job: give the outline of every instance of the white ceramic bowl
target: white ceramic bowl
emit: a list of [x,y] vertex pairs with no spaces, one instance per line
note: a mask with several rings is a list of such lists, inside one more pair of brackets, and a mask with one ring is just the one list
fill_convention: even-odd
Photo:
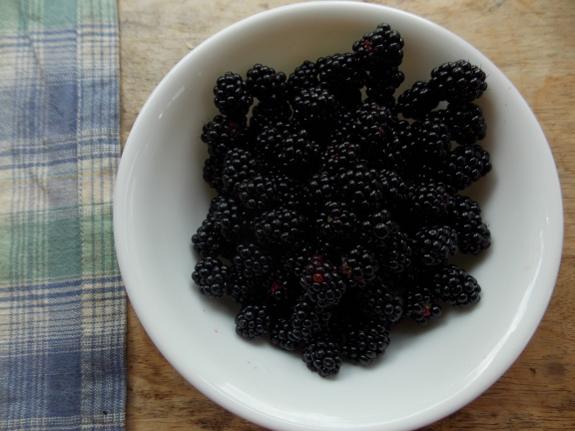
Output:
[[[114,222],[118,259],[128,295],[146,331],[168,361],[194,386],[223,407],[257,424],[276,430],[410,430],[429,424],[463,407],[492,385],[521,354],[544,314],[557,277],[563,238],[562,200],[557,173],[550,149],[533,113],[510,81],[483,54],[449,31],[420,17],[387,7],[358,2],[310,2],[273,9],[236,23],[205,41],[180,61],[158,86],[144,106],[130,134],[119,169],[115,199]],[[304,60],[350,50],[352,43],[381,22],[387,22],[405,38],[404,85],[428,78],[431,69],[444,62],[462,58],[481,66],[488,76],[489,89],[479,100],[488,124],[488,136],[482,145],[491,152],[494,170],[472,190],[473,197],[480,201],[494,241],[490,250],[469,269],[483,287],[482,301],[467,312],[448,312],[438,323],[422,330],[400,324],[384,357],[371,367],[344,366],[336,379],[322,379],[308,371],[299,358],[264,343],[249,343],[235,335],[232,313],[221,303],[201,296],[189,278],[196,260],[189,240],[205,216],[211,192],[202,180],[202,165],[207,151],[199,138],[203,124],[215,115],[212,92],[216,78],[229,70],[243,74],[257,62],[288,73]]]

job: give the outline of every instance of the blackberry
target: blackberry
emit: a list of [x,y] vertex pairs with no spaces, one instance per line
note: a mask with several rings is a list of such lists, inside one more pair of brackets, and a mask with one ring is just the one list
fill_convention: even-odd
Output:
[[236,329],[237,334],[244,338],[252,340],[264,336],[269,330],[271,324],[271,320],[266,305],[245,305],[235,317]]
[[236,186],[243,180],[255,177],[259,172],[260,168],[257,161],[251,152],[245,149],[240,148],[236,148],[229,151],[225,158],[221,172],[222,189],[221,192],[225,194],[233,192]]
[[361,40],[354,42],[353,47],[354,54],[360,63],[364,66],[366,70],[371,71],[382,69],[387,69],[399,66],[403,58],[403,50],[404,42],[400,34],[396,31],[391,29],[388,24],[380,23],[375,30],[364,35]]
[[299,342],[309,342],[328,325],[329,320],[331,316],[330,312],[323,310],[316,305],[305,293],[296,303],[293,307],[289,319],[289,327],[287,331],[287,338]]
[[473,101],[481,96],[487,88],[486,75],[480,68],[464,60],[457,60],[459,61],[445,63],[434,69],[431,73],[431,78],[429,81],[429,85],[441,100],[458,103],[468,103]]
[[340,174],[337,179],[339,184],[338,188],[341,193],[341,198],[351,207],[357,208],[358,212],[368,212],[378,208],[383,195],[381,182],[379,180],[380,176],[377,170],[369,167],[366,163],[359,163]]
[[235,194],[242,203],[248,210],[257,211],[262,211],[273,207],[278,202],[278,196],[276,184],[273,178],[260,174],[256,174],[254,177],[245,179],[238,183],[234,189]]
[[347,285],[338,272],[336,267],[322,255],[314,255],[308,264],[304,269],[300,279],[300,283],[310,301],[321,309],[335,306],[341,301],[347,289]]
[[313,174],[307,182],[305,187],[306,195],[309,201],[320,204],[329,201],[335,197],[337,189],[336,185],[336,181],[333,175],[326,171],[320,171]]
[[477,255],[490,247],[491,243],[491,234],[487,226],[482,219],[482,212],[480,204],[467,196],[459,195],[455,195],[451,197],[446,215],[444,219],[446,223],[454,228],[458,234],[458,248],[463,254]]
[[336,98],[328,89],[320,86],[302,89],[298,94],[294,96],[293,103],[293,113],[294,119],[304,125],[313,125],[327,121],[331,119],[336,110]]
[[264,126],[256,135],[254,145],[261,155],[259,162],[267,167],[274,166],[279,152],[285,141],[293,131],[293,126],[289,121],[287,122],[280,122],[270,125]]
[[332,142],[326,150],[325,155],[324,167],[326,171],[325,173],[334,176],[342,173],[355,166],[360,156],[360,146],[356,143],[348,141],[342,142]]
[[289,351],[293,351],[299,346],[302,341],[298,334],[295,333],[289,320],[280,316],[274,324],[273,322],[270,332],[270,336],[272,344],[278,345],[281,349]]
[[351,239],[356,234],[358,226],[357,215],[346,203],[337,201],[327,201],[318,212],[315,222],[315,226],[318,230],[322,238],[326,240],[332,240],[340,243],[344,243]]
[[245,118],[241,118],[225,117],[221,115],[217,115],[209,122],[204,125],[202,129],[201,140],[207,144],[209,155],[220,160],[224,158],[230,148],[243,146],[246,141],[247,124]]
[[325,83],[333,90],[337,90],[342,87],[347,88],[353,88],[360,89],[365,85],[366,73],[357,62],[356,57],[351,53],[345,53],[343,54],[336,54],[329,56],[320,58],[315,62],[319,75],[319,81]]
[[443,264],[446,260],[458,253],[458,237],[457,232],[454,228],[447,226],[432,226],[423,228],[416,233],[414,238],[419,259],[424,265],[430,266]]
[[354,247],[350,250],[342,255],[341,259],[341,263],[339,271],[346,277],[347,283],[350,287],[361,287],[371,282],[375,279],[379,266],[377,261],[373,252],[365,248],[363,245],[359,244]]
[[403,316],[404,312],[404,306],[402,297],[394,292],[386,281],[379,279],[374,282],[369,284],[359,291],[359,295],[364,311],[369,318],[380,322],[386,327],[391,328],[397,324]]
[[409,317],[422,326],[427,325],[431,319],[441,316],[442,310],[437,295],[428,287],[417,284],[406,291],[404,295],[405,315]]
[[197,284],[201,293],[211,298],[220,297],[225,293],[232,273],[231,269],[222,263],[219,259],[209,256],[197,260],[192,277],[193,281]]
[[411,154],[414,150],[414,143],[417,141],[415,128],[405,120],[395,122],[395,126],[392,130],[391,135],[384,144],[382,151],[381,163],[382,167],[390,169],[398,173],[405,174],[410,171],[412,160]]
[[273,314],[274,316],[283,315],[295,304],[296,299],[300,297],[303,292],[296,277],[289,273],[278,270],[271,275],[263,286],[265,303]]
[[433,221],[438,219],[446,213],[450,200],[451,195],[445,185],[441,183],[432,181],[422,183],[415,183],[411,185],[408,193],[409,197],[407,203],[408,217],[414,217],[425,222]]
[[353,322],[344,330],[344,340],[342,343],[342,355],[353,364],[363,365],[365,366],[370,364],[384,353],[388,346],[390,341],[390,331],[383,324],[373,321],[359,321]]
[[243,272],[234,271],[233,274],[226,287],[226,294],[230,299],[241,306],[255,303],[262,302],[264,297],[260,287],[259,282],[255,281],[253,277],[249,278],[244,276]]
[[396,112],[401,113],[404,118],[418,119],[423,117],[429,113],[439,105],[439,98],[436,93],[432,90],[427,82],[421,81],[417,81],[408,89],[403,92],[398,98],[395,107]]
[[226,72],[223,76],[219,77],[213,90],[215,96],[214,103],[222,115],[240,118],[245,116],[253,102],[253,98],[249,93],[241,76],[231,72]]
[[286,100],[282,99],[271,98],[261,101],[253,107],[249,125],[251,131],[257,133],[262,131],[266,128],[272,127],[278,123],[288,123],[292,113],[291,107]]
[[381,159],[384,142],[392,137],[393,123],[394,119],[390,110],[383,106],[372,100],[366,100],[357,110],[355,114],[355,120],[353,126],[353,139],[360,144],[362,152],[362,156],[369,159]]
[[222,174],[224,166],[224,163],[221,159],[214,157],[209,156],[204,162],[202,174],[204,180],[211,188],[215,189],[218,193],[222,193],[224,189]]
[[413,127],[416,137],[415,145],[412,149],[414,158],[418,160],[426,161],[428,159],[442,159],[446,157],[451,148],[451,136],[448,127],[439,116],[430,114],[413,123]]
[[459,146],[449,153],[444,165],[445,177],[444,179],[445,183],[453,187],[457,190],[464,190],[472,184],[487,175],[492,169],[489,152],[479,145],[475,144],[470,146]]
[[261,101],[275,97],[280,98],[284,96],[286,89],[286,75],[282,72],[276,72],[273,68],[259,64],[255,64],[252,68],[247,71],[245,85],[250,94]]
[[365,92],[368,98],[374,100],[379,104],[388,108],[393,108],[395,105],[395,101],[394,94],[399,86],[404,82],[405,76],[396,66],[388,68],[372,70],[367,77],[366,82]]
[[299,211],[306,214],[309,207],[305,198],[305,182],[300,180],[299,178],[293,178],[281,172],[273,175],[276,184],[278,196],[278,205],[279,205]]
[[368,246],[376,244],[378,242],[383,242],[392,232],[396,232],[398,230],[398,226],[391,218],[391,214],[387,209],[382,209],[369,214],[366,218],[361,220],[361,232],[359,236],[361,243]]
[[477,105],[473,103],[462,104],[458,103],[450,103],[442,113],[446,123],[448,125],[453,140],[461,145],[472,145],[485,138],[487,126],[486,127],[482,109]]
[[385,237],[384,241],[380,242],[378,249],[380,252],[380,266],[391,273],[402,273],[411,268],[413,259],[414,252],[412,247],[412,243],[407,234],[398,228],[392,231]]
[[455,265],[446,265],[439,268],[433,275],[433,281],[435,292],[441,299],[447,303],[459,308],[468,306],[479,301],[481,289],[476,279],[463,269]]
[[221,236],[225,241],[220,249],[228,251],[230,245],[235,243],[237,239],[241,236],[246,220],[245,214],[243,209],[234,197],[222,195],[218,195],[212,199],[210,207],[213,212],[213,218],[218,221]]
[[294,178],[302,179],[309,176],[321,163],[321,159],[323,150],[320,144],[310,135],[306,129],[298,128],[288,135],[282,144],[276,156],[275,165],[283,172]]
[[256,280],[261,279],[271,273],[273,269],[273,259],[267,252],[267,251],[252,243],[247,243],[245,244],[238,244],[236,248],[236,252],[233,258],[233,263],[236,271],[240,273],[246,278],[250,280],[254,279]]
[[334,376],[338,374],[343,361],[338,344],[331,341],[326,341],[319,339],[319,340],[308,343],[303,348],[301,357],[303,361],[311,371],[316,372],[322,377]]
[[392,210],[403,204],[409,198],[409,183],[401,174],[394,170],[384,168],[379,171],[378,176],[382,192],[382,199],[385,203],[386,207]]
[[308,89],[316,87],[319,84],[318,71],[316,64],[310,61],[305,61],[292,72],[289,76],[287,82],[288,93],[291,101],[293,101],[296,95],[299,95],[304,89]]
[[191,239],[194,249],[201,257],[208,257],[206,256],[217,257],[220,253],[220,243],[221,239],[220,228],[218,221],[214,219],[213,214],[209,213],[208,214],[198,229],[193,235]]
[[262,213],[253,221],[253,227],[255,235],[259,242],[267,246],[272,246],[287,247],[291,249],[299,248],[304,237],[305,233],[306,219],[302,214],[297,211],[292,209],[279,207]]

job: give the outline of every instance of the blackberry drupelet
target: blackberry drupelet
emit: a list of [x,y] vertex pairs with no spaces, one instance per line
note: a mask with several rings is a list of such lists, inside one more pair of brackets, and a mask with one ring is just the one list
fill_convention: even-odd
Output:
[[491,234],[489,229],[482,219],[482,211],[479,203],[467,196],[459,195],[455,195],[451,197],[446,215],[444,219],[445,223],[453,227],[458,232],[458,248],[461,253],[472,255],[478,255],[491,246]]
[[391,29],[388,24],[380,23],[374,31],[366,34],[358,41],[354,42],[352,47],[355,55],[358,60],[364,67],[368,71],[376,71],[380,69],[387,69],[399,66],[403,59],[403,50],[404,42],[400,34],[396,31]]
[[449,226],[432,226],[422,228],[416,233],[414,238],[415,244],[415,249],[420,262],[424,265],[430,266],[443,264],[448,259],[456,255],[458,251],[458,235],[456,230]]
[[215,96],[214,103],[222,115],[240,118],[245,117],[249,109],[253,102],[253,98],[249,93],[241,76],[231,72],[226,72],[223,76],[219,77],[213,90]]
[[314,255],[304,269],[300,279],[300,283],[310,301],[321,309],[329,308],[337,305],[342,299],[347,289],[346,281],[341,277],[336,266],[322,255]]
[[245,338],[252,340],[264,336],[269,330],[271,323],[271,319],[269,315],[267,307],[264,305],[245,305],[235,317],[236,329],[237,334]]
[[450,103],[441,113],[445,121],[448,126],[453,140],[461,145],[472,145],[485,138],[487,126],[486,127],[482,109],[477,105],[473,103]]
[[421,118],[428,114],[438,106],[440,100],[436,93],[433,91],[428,83],[423,81],[417,81],[408,89],[403,92],[398,98],[395,107],[395,111],[402,114],[404,118],[417,119]]
[[459,61],[445,63],[434,69],[431,73],[431,78],[429,81],[429,85],[441,100],[458,103],[468,103],[472,102],[481,96],[487,88],[486,75],[480,68],[464,60],[457,60]]
[[445,302],[457,308],[466,307],[474,303],[479,302],[480,298],[481,289],[476,279],[463,269],[455,265],[446,265],[439,268],[433,275],[433,281],[435,293]]
[[218,259],[210,256],[208,256],[198,260],[195,265],[194,271],[192,274],[192,279],[199,287],[201,293],[211,298],[221,297],[225,293],[232,273],[231,269]]
[[335,342],[320,338],[305,345],[301,356],[303,361],[311,371],[316,372],[319,376],[324,377],[334,376],[338,374],[343,361],[340,351],[339,345]]
[[457,146],[447,157],[444,164],[444,182],[449,185],[460,191],[465,189],[475,182],[487,175],[492,169],[489,152],[477,144],[469,146]]
[[377,321],[352,321],[344,331],[344,340],[342,343],[342,355],[353,364],[362,365],[366,366],[370,364],[381,355],[385,353],[390,341],[390,330]]
[[286,84],[287,76],[282,72],[276,72],[273,68],[260,64],[255,64],[252,68],[247,71],[245,85],[250,94],[261,101],[273,98],[283,98],[286,91]]

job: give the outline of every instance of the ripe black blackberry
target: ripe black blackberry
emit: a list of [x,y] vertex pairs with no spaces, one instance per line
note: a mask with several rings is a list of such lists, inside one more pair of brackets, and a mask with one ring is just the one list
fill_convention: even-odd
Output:
[[366,321],[351,321],[344,331],[344,340],[342,343],[342,355],[353,364],[362,365],[366,366],[370,364],[381,355],[385,353],[390,341],[390,330],[377,321],[371,320]]
[[322,255],[314,255],[310,260],[304,269],[300,279],[300,284],[306,293],[311,302],[321,309],[329,308],[337,305],[342,299],[347,289],[346,281],[342,278],[336,266]]
[[381,202],[383,194],[379,173],[375,168],[370,168],[367,163],[360,162],[348,169],[337,176],[338,190],[341,193],[340,198],[348,204],[348,206],[355,208],[358,213],[366,213],[377,209]]
[[441,100],[458,103],[469,103],[480,97],[487,88],[486,75],[479,67],[464,60],[457,60],[459,61],[445,63],[434,69],[431,73],[431,78],[429,81],[429,85]]
[[421,284],[416,284],[407,289],[403,296],[405,307],[405,315],[409,317],[422,326],[427,325],[431,319],[441,316],[442,310],[437,294],[428,287]]
[[406,208],[407,209],[406,216],[424,223],[428,223],[437,220],[446,213],[450,200],[451,195],[445,185],[439,182],[431,181],[421,183],[414,183],[410,185]]
[[333,177],[353,168],[357,163],[360,156],[360,152],[361,150],[359,144],[347,140],[343,142],[332,141],[325,150],[323,167],[326,170],[321,172]]
[[357,62],[356,57],[351,53],[346,53],[342,54],[336,54],[329,56],[319,58],[315,63],[318,71],[320,81],[326,84],[334,91],[338,91],[342,88],[353,88],[360,89],[365,85],[366,73]]
[[286,328],[288,340],[294,340],[297,344],[300,342],[309,342],[327,326],[331,317],[331,313],[319,307],[309,298],[307,294],[303,294],[296,302],[292,308],[288,318],[289,326]]
[[442,111],[442,115],[449,128],[453,140],[461,145],[472,145],[485,138],[487,127],[484,118],[482,109],[477,105],[473,103],[450,103],[445,110]]
[[228,194],[233,193],[237,185],[243,180],[255,177],[259,173],[260,167],[252,152],[246,149],[238,148],[234,148],[229,151],[224,160],[221,172],[222,187],[219,193]]
[[362,288],[358,293],[363,310],[368,317],[373,320],[378,321],[388,328],[395,326],[402,319],[404,312],[404,306],[402,297],[392,290],[390,282],[379,277],[375,281]]
[[424,227],[417,232],[414,237],[415,245],[415,250],[420,262],[424,265],[430,266],[444,264],[446,260],[456,255],[458,251],[458,238],[457,231],[453,228],[449,226],[432,226],[430,227]]
[[220,253],[220,234],[218,222],[208,215],[202,222],[200,226],[191,238],[194,249],[201,257],[211,256],[216,258]]
[[349,250],[342,254],[339,272],[343,274],[346,279],[347,285],[351,288],[363,287],[373,281],[376,277],[379,266],[378,262],[373,252],[360,243]]
[[243,306],[235,317],[236,329],[236,333],[244,338],[250,339],[250,340],[262,337],[268,332],[271,324],[271,318],[265,305],[250,305]]
[[265,128],[272,127],[278,123],[288,123],[292,113],[291,107],[288,101],[284,99],[271,98],[259,102],[253,107],[249,125],[251,134],[256,134],[260,132]]
[[230,148],[240,147],[245,144],[247,137],[247,124],[245,118],[225,117],[221,115],[217,115],[209,122],[205,124],[202,128],[201,140],[207,144],[208,152],[211,156],[221,160],[225,157]]
[[312,174],[312,175],[306,183],[305,190],[306,197],[309,202],[320,205],[331,200],[331,199],[335,197],[337,189],[336,177],[329,172],[323,170]]
[[304,215],[293,209],[282,207],[278,207],[262,213],[255,218],[253,222],[253,230],[258,241],[262,244],[268,247],[285,247],[291,249],[299,249],[305,236],[306,219]]
[[253,102],[253,98],[249,93],[241,76],[231,72],[226,72],[223,76],[219,77],[213,90],[215,96],[214,103],[222,115],[240,118],[245,117],[249,109]]
[[286,75],[282,72],[276,72],[273,68],[260,64],[255,64],[252,68],[247,71],[245,85],[250,94],[261,101],[273,98],[271,97],[281,98],[285,95],[286,89]]
[[350,206],[345,203],[340,201],[330,200],[321,205],[317,213],[314,225],[322,239],[326,241],[334,241],[334,243],[344,244],[350,240],[357,232],[358,226],[358,219],[356,214]]
[[300,345],[302,341],[300,337],[296,335],[288,318],[279,317],[272,325],[270,332],[270,338],[272,343],[279,346],[282,349],[288,351],[293,351]]
[[447,157],[444,164],[444,182],[449,185],[460,191],[465,189],[475,182],[487,175],[492,169],[489,152],[479,145],[476,144],[468,146],[457,146]]
[[339,345],[335,342],[320,338],[305,345],[301,356],[303,361],[311,371],[316,372],[319,376],[324,377],[334,376],[338,374],[343,361]]
[[274,316],[286,315],[299,297],[304,293],[299,283],[299,279],[290,271],[286,271],[282,268],[273,272],[261,286],[263,294],[263,303],[268,306],[270,313]]
[[482,210],[479,203],[467,196],[459,195],[455,195],[450,198],[448,209],[444,219],[445,223],[453,227],[458,232],[458,245],[459,251],[465,254],[478,255],[491,246],[491,234],[489,229],[483,220],[482,215]]
[[374,31],[366,34],[358,41],[354,42],[352,48],[356,57],[366,70],[371,71],[382,69],[387,69],[399,66],[403,58],[403,50],[404,42],[400,34],[396,31],[391,29],[388,24],[380,23]]
[[226,291],[232,272],[233,271],[220,260],[211,256],[207,256],[200,259],[196,262],[194,270],[192,274],[192,279],[198,286],[201,294],[205,295],[211,298],[221,297]]
[[245,277],[242,271],[234,271],[226,287],[226,295],[234,302],[242,306],[263,302],[264,298],[264,293],[260,288],[260,284],[253,277],[249,278]]
[[382,149],[381,166],[398,173],[404,174],[409,171],[412,164],[411,155],[414,146],[417,141],[416,135],[416,131],[412,124],[405,120],[400,120],[395,123],[390,137],[385,141]]
[[322,145],[317,141],[313,137],[305,128],[295,128],[283,141],[276,154],[275,165],[278,169],[293,178],[302,179],[309,177],[321,164],[323,149]]
[[273,265],[273,257],[262,247],[256,244],[250,243],[243,244],[238,244],[236,248],[236,252],[232,260],[235,271],[241,273],[247,280],[260,280],[271,274],[274,268]]
[[480,298],[481,289],[476,279],[463,269],[455,265],[446,265],[438,268],[433,275],[433,281],[435,293],[445,302],[457,308],[466,307],[474,303],[479,302]]
[[443,159],[448,155],[451,148],[451,135],[449,129],[443,120],[437,115],[431,113],[416,121],[412,126],[416,139],[411,149],[412,158],[419,161],[425,161],[428,159]]
[[278,197],[276,183],[273,178],[272,178],[267,175],[257,174],[251,178],[247,178],[236,184],[234,190],[234,194],[247,210],[254,211],[262,211],[274,207],[278,200]]
[[405,76],[396,66],[387,68],[372,70],[369,74],[366,80],[365,92],[367,97],[375,101],[382,106],[389,108],[393,108],[395,105],[395,101],[394,94],[399,86],[404,82]]
[[428,114],[439,105],[439,98],[426,81],[417,81],[408,89],[403,92],[398,98],[395,107],[395,111],[402,114],[404,118],[417,119],[421,118]]
[[318,71],[316,64],[306,60],[291,73],[288,77],[287,84],[288,95],[292,102],[296,95],[300,94],[302,90],[315,87],[319,84]]
[[405,202],[409,196],[409,181],[401,174],[397,171],[390,169],[384,168],[379,171],[378,174],[382,192],[382,198],[385,207],[392,211]]
[[299,93],[294,96],[292,105],[293,109],[293,119],[303,125],[314,125],[324,123],[332,119],[337,107],[337,102],[333,93],[326,88],[321,86],[306,88],[302,89]]
[[211,188],[215,189],[218,193],[222,193],[224,189],[222,174],[224,167],[224,163],[222,159],[215,157],[211,156],[205,159],[203,167],[202,174],[204,180]]
[[386,236],[384,240],[378,243],[378,249],[380,258],[379,262],[381,267],[390,273],[398,274],[408,271],[412,266],[414,256],[414,252],[411,241],[408,234],[397,227]]
[[274,165],[279,151],[285,141],[293,131],[293,126],[290,121],[285,122],[279,122],[265,126],[260,130],[255,130],[256,134],[253,143],[259,154],[259,163],[269,169]]
[[361,148],[363,158],[374,160],[380,159],[382,155],[382,149],[386,141],[390,139],[393,135],[393,126],[395,119],[390,109],[377,103],[376,101],[368,99],[356,110],[352,133],[352,140],[358,142]]
[[361,244],[372,249],[376,249],[378,243],[382,243],[390,234],[398,230],[398,225],[391,218],[391,213],[386,209],[380,209],[368,215],[360,220],[360,226],[358,236],[360,243]]

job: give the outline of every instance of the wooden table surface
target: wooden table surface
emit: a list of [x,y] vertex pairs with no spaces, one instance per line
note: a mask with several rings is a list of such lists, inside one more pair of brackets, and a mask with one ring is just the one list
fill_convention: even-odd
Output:
[[[443,26],[464,38],[485,54],[505,73],[521,92],[539,120],[551,146],[561,180],[564,200],[565,238],[561,268],[553,296],[544,318],[530,343],[516,362],[495,384],[476,400],[452,415],[423,429],[427,431],[456,430],[575,430],[575,300],[574,277],[575,241],[573,234],[575,202],[575,158],[572,146],[575,134],[575,0],[389,0],[384,4],[421,15]],[[189,50],[211,35],[242,18],[264,10],[293,2],[285,0],[118,0],[121,41],[121,131],[124,144],[141,107],[160,80]],[[235,430],[251,431],[263,429],[226,411],[204,396],[182,378],[162,356],[145,333],[133,309],[128,306],[127,355],[128,369],[127,430]]]

